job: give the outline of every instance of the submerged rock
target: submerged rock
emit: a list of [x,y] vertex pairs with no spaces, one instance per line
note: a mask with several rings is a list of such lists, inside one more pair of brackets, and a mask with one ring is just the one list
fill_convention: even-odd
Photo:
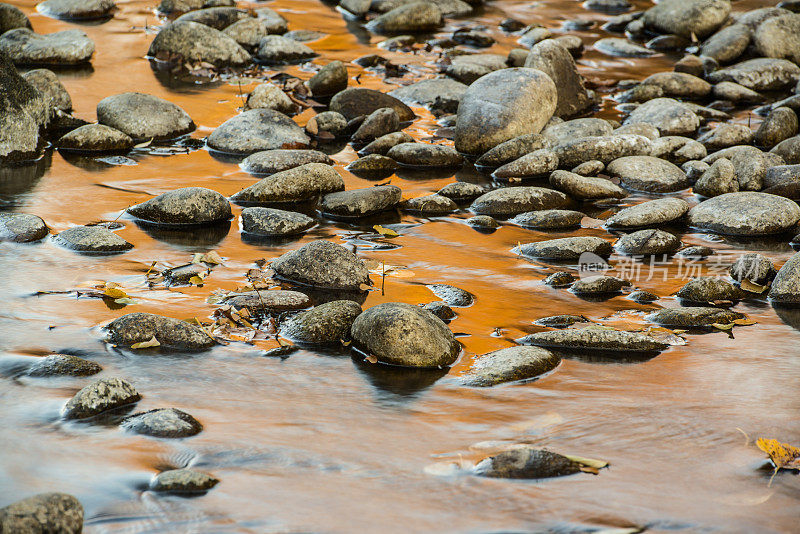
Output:
[[550,230],[551,229],[561,229],[577,227],[585,216],[583,213],[570,210],[543,210],[539,211],[533,211],[519,214],[510,221],[524,227]]
[[126,152],[132,149],[135,143],[131,137],[116,129],[100,124],[89,124],[79,127],[67,133],[56,142],[58,150],[85,153]]
[[233,154],[250,154],[261,151],[276,149],[300,149],[308,147],[310,140],[303,130],[293,121],[288,117],[277,111],[269,109],[252,109],[244,112],[227,120],[213,131],[207,141],[210,148],[221,152]]
[[204,350],[216,345],[216,341],[200,328],[181,320],[154,314],[138,312],[124,315],[114,320],[105,327],[107,334],[106,338],[108,342],[117,345],[128,347],[135,344],[149,341],[154,337],[162,347],[178,350]]
[[349,339],[351,326],[362,310],[358,303],[348,300],[338,300],[319,305],[310,310],[298,313],[286,321],[280,328],[281,335],[296,342],[311,344],[336,344]]
[[590,328],[572,329],[535,333],[516,340],[518,343],[556,349],[589,350],[623,352],[659,352],[665,350],[669,345],[649,336],[640,333]]
[[332,166],[320,163],[309,163],[304,165],[275,173],[246,188],[230,197],[231,201],[240,204],[265,203],[283,203],[300,202],[314,199],[320,195],[344,190],[344,182],[341,176]]
[[620,199],[628,196],[628,193],[623,189],[609,180],[597,177],[586,177],[568,171],[560,170],[556,170],[550,176],[549,182],[553,187],[566,193],[578,200],[585,201],[611,198]]
[[463,163],[463,158],[454,148],[444,145],[421,143],[402,143],[392,147],[386,155],[400,164],[407,167],[417,168],[434,167],[443,168],[459,166]]
[[217,192],[209,189],[198,187],[187,187],[164,193],[142,203],[128,208],[127,212],[137,218],[150,223],[172,225],[202,225],[231,220],[232,216],[230,204],[224,196]]
[[158,474],[153,480],[150,486],[151,491],[162,492],[191,493],[200,492],[204,492],[212,488],[220,481],[209,474],[193,470],[193,469],[184,468],[165,471]]
[[44,221],[39,217],[31,214],[11,213],[0,213],[0,241],[10,241],[24,243],[38,241],[48,235],[49,230]]
[[73,355],[61,354],[53,354],[38,359],[34,364],[30,366],[26,373],[29,376],[39,377],[56,376],[70,376],[79,377],[90,376],[98,373],[103,369],[100,365],[92,361],[86,360]]
[[316,220],[301,213],[262,207],[249,207],[242,210],[241,214],[242,228],[243,232],[258,236],[284,236],[301,234],[316,225]]
[[61,232],[54,237],[54,241],[58,244],[64,247],[78,252],[97,253],[109,253],[120,252],[132,249],[133,245],[106,228],[101,226],[75,226]]
[[531,211],[560,208],[568,204],[568,199],[563,193],[549,189],[537,187],[507,187],[487,192],[476,199],[472,204],[470,209],[475,213],[481,215],[489,215],[498,217],[512,216]]
[[668,224],[680,220],[689,210],[689,205],[685,200],[678,198],[663,198],[646,202],[623,209],[606,220],[606,224],[609,228],[630,229]]
[[680,299],[694,303],[710,303],[718,301],[735,301],[743,298],[746,294],[740,289],[726,280],[711,276],[694,278],[684,285],[675,295]]
[[391,209],[400,202],[402,195],[402,190],[398,187],[390,185],[376,186],[361,189],[329,193],[322,198],[319,208],[321,212],[335,217],[354,218],[363,217]]
[[307,244],[299,249],[285,253],[271,263],[271,267],[279,277],[304,285],[323,288],[359,291],[362,284],[369,284],[369,274],[366,265],[350,251],[339,245],[323,240],[318,240]]
[[137,141],[154,139],[159,140],[171,139],[192,132],[196,128],[195,124],[186,112],[177,105],[152,95],[130,92],[106,97],[99,102],[96,110],[99,123],[120,131]]
[[738,236],[759,236],[777,234],[794,228],[800,220],[800,207],[794,202],[785,198],[760,192],[740,192],[724,194],[705,201],[691,209],[688,214],[688,222],[691,226],[716,233]]
[[223,304],[232,306],[235,308],[244,308],[254,315],[275,314],[287,311],[294,311],[308,308],[311,304],[309,297],[305,294],[297,291],[279,290],[255,290],[230,295],[223,300]]
[[121,425],[123,429],[139,434],[164,438],[176,438],[189,437],[199,433],[203,427],[196,419],[186,412],[173,408],[151,410],[125,418]]
[[0,531],[11,533],[30,534],[39,533],[80,534],[83,528],[84,509],[76,497],[63,493],[42,493],[16,502],[0,509]]
[[746,317],[744,314],[726,309],[710,307],[681,307],[679,308],[666,308],[655,312],[646,316],[647,320],[663,326],[678,327],[696,327],[709,326],[713,324],[728,324],[738,319],[742,319]]
[[352,335],[355,346],[364,352],[375,357],[379,362],[398,366],[435,368],[448,366],[454,363],[461,350],[460,345],[446,325],[437,317],[428,311],[413,305],[401,303],[382,303],[365,311],[358,316],[352,326]]
[[535,347],[517,346],[497,350],[477,357],[465,374],[459,378],[463,385],[474,387],[488,387],[508,382],[531,379],[553,370],[560,362],[560,358],[546,349]]
[[528,446],[523,446],[501,452],[494,456],[484,459],[475,466],[474,475],[496,478],[527,479],[549,478],[570,475],[580,472],[580,464],[564,456],[542,449],[538,449]]
[[0,36],[0,52],[7,54],[16,65],[76,65],[89,62],[95,50],[94,42],[82,30],[74,29],[43,35],[37,34],[26,28],[18,28],[7,31]]
[[251,174],[264,174],[268,175],[291,169],[297,167],[310,163],[320,163],[330,165],[334,164],[332,159],[321,151],[311,150],[273,149],[253,153],[242,161],[240,165],[243,170]]
[[582,254],[589,252],[602,257],[608,257],[612,251],[612,244],[602,238],[591,236],[583,236],[579,237],[571,237],[547,240],[535,243],[523,244],[515,248],[511,251],[527,257],[549,260],[578,260]]
[[76,393],[67,403],[63,411],[65,419],[83,419],[95,416],[107,411],[138,402],[142,397],[131,384],[119,378],[106,378],[97,381],[85,387]]

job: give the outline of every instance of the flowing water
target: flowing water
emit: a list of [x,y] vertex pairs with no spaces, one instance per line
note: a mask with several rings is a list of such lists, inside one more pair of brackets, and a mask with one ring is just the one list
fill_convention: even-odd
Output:
[[[447,218],[386,217],[402,235],[389,241],[368,238],[372,228],[326,221],[303,237],[271,246],[244,242],[235,219],[226,232],[148,232],[124,217],[118,234],[136,246],[131,252],[111,257],[81,256],[46,241],[35,245],[0,243],[0,506],[42,491],[63,491],[77,496],[86,508],[86,532],[487,532],[568,530],[574,526],[646,526],[654,532],[798,532],[800,478],[783,471],[768,485],[772,470],[752,442],[758,436],[800,441],[798,382],[800,378],[800,314],[776,312],[764,302],[736,306],[759,324],[735,329],[735,340],[721,332],[686,336],[689,341],[647,361],[610,363],[571,358],[538,382],[471,390],[452,383],[476,355],[511,345],[513,339],[538,330],[533,319],[568,312],[628,329],[642,325],[644,312],[657,308],[618,297],[595,303],[540,283],[556,267],[526,261],[509,252],[516,244],[569,235],[608,235],[595,220],[576,232],[539,232],[508,225],[488,235],[466,226],[467,211]],[[235,289],[258,258],[270,259],[319,237],[357,245],[362,257],[407,267],[414,277],[386,277],[385,293],[370,291],[364,307],[392,300],[416,304],[437,300],[423,284],[445,282],[471,291],[477,300],[450,324],[464,346],[464,355],[448,373],[391,372],[379,365],[355,362],[347,352],[298,351],[286,359],[263,357],[263,349],[276,345],[235,343],[198,355],[158,355],[121,351],[102,344],[97,326],[132,310],[205,320],[215,308],[205,300],[214,289]],[[56,233],[73,225],[116,219],[125,208],[160,193],[185,186],[204,186],[229,196],[256,181],[234,163],[218,161],[204,149],[166,156],[148,148],[135,151],[123,165],[63,156],[54,151],[29,167],[0,170],[0,209],[38,214]],[[256,86],[227,83],[181,84],[154,72],[144,57],[154,34],[143,27],[164,23],[153,15],[154,2],[130,1],[108,23],[82,26],[98,46],[91,68],[58,73],[72,97],[77,116],[93,122],[98,100],[127,90],[150,93],[178,104],[196,120],[198,140],[241,109],[241,96]],[[173,406],[191,413],[204,424],[204,432],[186,440],[158,440],[126,433],[117,428],[62,421],[60,408],[88,379],[21,378],[13,372],[30,359],[53,352],[71,352],[98,361],[104,375],[129,379],[144,396],[137,409]],[[424,469],[431,464],[478,460],[500,445],[521,442],[607,461],[612,465],[597,476],[587,474],[536,482],[483,479],[466,475],[437,476]],[[291,29],[317,30],[328,35],[310,45],[327,61],[378,52],[409,68],[413,79],[434,75],[436,55],[386,52],[359,25],[346,22],[333,6],[310,0],[278,0],[267,5],[288,18]],[[558,29],[563,19],[606,19],[569,0],[530,3],[500,0],[484,8],[477,17],[499,41],[489,52],[507,53],[514,40],[496,28],[508,16]],[[179,265],[209,249],[226,258],[201,287],[148,290],[142,282],[150,264]],[[589,49],[578,62],[583,75],[598,82],[642,77],[671,68],[676,58],[611,59]],[[162,468],[190,466],[213,473],[222,483],[201,498],[162,496],[145,490],[150,478]],[[698,265],[720,273],[739,253],[759,250],[781,265],[793,252],[783,241],[735,242],[681,230],[683,243],[711,245],[719,254]],[[401,172],[391,178],[408,198],[432,192],[455,180],[489,184],[472,168],[455,173]],[[671,295],[686,282],[686,266],[676,262],[642,270],[636,285],[663,296],[662,305],[677,306]],[[72,289],[94,279],[119,282],[138,303],[112,310],[102,300],[36,292]],[[33,1],[19,2],[40,34],[75,27],[37,14]],[[409,132],[422,141],[446,134],[422,108]],[[397,86],[351,64],[351,83],[388,91]],[[349,175],[342,167],[357,156],[349,146],[333,156],[349,190],[375,183]],[[597,27],[579,34],[588,45],[605,34]],[[293,65],[286,72],[307,79],[314,71]],[[612,102],[606,99],[601,117],[618,118]],[[602,220],[614,211],[600,206],[588,214]],[[758,2],[736,2],[735,11],[759,7]],[[635,195],[621,202],[628,206],[647,197]],[[296,118],[301,125],[314,113],[307,111]],[[470,21],[454,20],[450,30]]]

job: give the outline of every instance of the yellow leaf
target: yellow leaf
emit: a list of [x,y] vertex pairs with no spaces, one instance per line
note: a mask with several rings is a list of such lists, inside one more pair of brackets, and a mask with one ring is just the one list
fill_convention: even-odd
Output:
[[213,264],[217,265],[218,264],[224,264],[222,257],[215,251],[211,251],[201,256],[201,261],[205,263]]
[[782,443],[774,439],[757,438],[756,444],[758,448],[767,454],[777,469],[793,469],[800,470],[800,448],[795,447],[788,444]]
[[378,361],[376,357],[372,355],[369,355],[366,359],[369,363],[376,364]]
[[768,286],[758,284],[754,283],[747,279],[742,279],[740,283],[740,287],[744,290],[749,292],[761,294],[766,290]]
[[152,143],[153,139],[152,137],[151,139],[145,142],[134,145],[134,148],[145,148],[149,146]]
[[359,289],[362,291],[368,291],[373,288],[372,287],[372,286],[368,284],[362,283],[361,285],[360,283]]
[[574,462],[581,464],[582,466],[594,469],[599,469],[609,466],[608,462],[601,460],[594,459],[571,455],[563,455],[567,458]]
[[133,300],[133,299],[125,297],[125,298],[114,299],[114,303],[124,305],[129,305],[137,303]]
[[750,319],[734,319],[733,324],[740,326],[747,326],[757,324],[757,321]]
[[733,329],[734,323],[723,324],[719,323],[713,323],[712,325],[713,327],[723,331],[729,331]]
[[384,227],[380,225],[374,225],[373,228],[376,232],[385,237],[398,237],[400,234],[391,229]]
[[109,298],[116,299],[129,298],[129,296],[122,290],[113,287],[109,287],[104,290],[104,296]]
[[189,283],[195,285],[200,286],[204,284],[204,281],[202,277],[195,275],[196,276],[192,276],[189,280]]
[[143,342],[133,344],[130,348],[137,349],[142,349],[146,348],[157,347],[161,345],[159,341],[153,336],[150,340]]

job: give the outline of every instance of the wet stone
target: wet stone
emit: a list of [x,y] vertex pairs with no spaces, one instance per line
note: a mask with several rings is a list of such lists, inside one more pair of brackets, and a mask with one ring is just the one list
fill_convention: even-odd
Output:
[[739,236],[757,236],[777,234],[794,229],[800,217],[800,208],[791,200],[778,196],[756,192],[740,192],[721,195],[705,201],[689,210],[688,221],[691,226],[715,233]]
[[386,156],[390,149],[397,145],[409,143],[414,143],[414,139],[408,134],[404,132],[395,132],[383,136],[373,141],[359,151],[359,154],[363,156],[374,154],[382,155]]
[[4,54],[0,53],[0,124],[0,164],[34,159],[40,154],[44,141],[40,136],[40,132],[51,120],[52,113],[49,101],[19,74],[10,59]]
[[327,133],[337,138],[346,136],[348,128],[348,123],[344,116],[336,112],[327,111],[310,118],[306,125],[306,132],[311,135],[318,137],[322,137]]
[[649,304],[654,302],[660,299],[659,295],[643,290],[632,291],[628,296],[629,299],[640,304]]
[[191,263],[174,267],[162,272],[166,285],[170,286],[183,285],[191,285],[193,277],[199,277],[201,278],[207,275],[210,271],[206,264],[200,263]]
[[31,365],[25,373],[29,376],[38,377],[61,376],[68,376],[79,377],[90,376],[98,373],[103,369],[97,363],[74,356],[65,354],[54,354],[44,357],[38,358],[36,362]]
[[726,0],[665,0],[646,11],[642,18],[646,27],[660,33],[674,34],[686,37],[696,36],[702,38],[711,34],[723,24],[729,15],[731,8],[730,2]]
[[788,305],[797,305],[800,301],[800,253],[797,253],[788,260],[778,272],[773,282],[769,293],[769,297],[773,303]]
[[44,221],[39,217],[31,214],[11,213],[0,213],[0,241],[11,241],[20,243],[24,243],[38,241],[48,235],[49,230]]
[[698,327],[709,326],[713,324],[728,324],[736,320],[745,318],[745,314],[726,309],[710,307],[682,307],[678,308],[666,308],[655,312],[645,317],[649,321],[661,325],[671,327]]
[[533,321],[534,324],[552,328],[565,328],[578,323],[586,323],[591,322],[583,316],[571,315],[557,315],[555,316],[544,317]]
[[220,31],[240,20],[250,18],[250,14],[245,10],[239,9],[229,6],[221,6],[217,7],[208,7],[201,9],[192,11],[177,18],[175,22],[193,22],[202,24],[213,28]]
[[0,35],[10,30],[17,28],[26,28],[31,29],[32,27],[28,18],[20,9],[12,5],[4,3],[0,3]]
[[338,172],[330,165],[319,163],[309,163],[287,170],[278,172],[261,180],[255,184],[231,196],[231,201],[241,204],[266,203],[282,203],[301,202],[313,199],[321,195],[344,190],[344,183]]
[[800,67],[787,60],[768,58],[755,58],[710,73],[707,78],[710,83],[717,83],[726,81],[734,82],[754,91],[778,90],[794,84],[800,76]]
[[392,173],[398,166],[396,161],[388,157],[377,154],[369,154],[350,163],[346,168],[350,172],[356,175],[364,175],[379,174],[384,175]]
[[649,49],[635,44],[626,39],[620,38],[605,38],[597,40],[593,45],[595,49],[606,55],[614,57],[637,57],[635,58],[649,57],[657,54],[658,52]]
[[437,317],[430,312],[416,306],[402,303],[383,303],[370,308],[359,315],[353,324],[351,332],[355,346],[362,351],[377,358],[378,362],[399,366],[431,368],[448,366],[455,362],[461,350],[460,345],[446,325]]
[[605,169],[604,163],[598,160],[592,160],[579,164],[570,171],[581,176],[590,177],[595,176],[600,173]]
[[95,416],[107,411],[138,402],[142,397],[131,384],[121,378],[106,378],[97,381],[85,387],[75,394],[67,403],[62,413],[66,419],[83,419]]
[[670,233],[655,229],[641,230],[622,236],[615,245],[616,250],[622,254],[631,255],[642,255],[647,256],[656,255],[671,254],[677,251],[681,246],[680,239]]
[[395,110],[391,108],[381,108],[376,110],[366,117],[353,135],[351,141],[355,144],[365,144],[385,135],[397,131],[400,127],[399,118]]
[[316,97],[322,97],[334,95],[346,89],[348,84],[348,74],[345,65],[340,61],[332,61],[324,66],[313,76],[308,80],[308,86],[312,93]]
[[423,196],[410,199],[402,203],[403,210],[431,216],[448,214],[458,210],[458,205],[452,199],[436,194]]
[[666,193],[678,191],[688,187],[688,182],[685,173],[677,166],[667,161],[649,156],[629,156],[616,159],[608,164],[606,170],[609,175],[618,177],[625,186],[635,190],[656,193]]
[[443,23],[443,15],[441,10],[434,2],[418,2],[399,6],[367,23],[367,29],[375,33],[389,34],[430,32],[439,28]]
[[681,198],[663,198],[646,202],[623,209],[606,220],[606,226],[610,228],[629,229],[663,225],[681,220],[689,209],[689,204]]
[[697,141],[701,143],[710,151],[714,151],[733,146],[750,144],[753,139],[753,133],[751,129],[745,125],[739,124],[720,124],[720,125],[699,137]]
[[769,149],[798,133],[798,118],[796,114],[792,109],[785,107],[778,107],[769,113],[755,133],[754,140],[756,145]]
[[478,387],[489,387],[504,383],[532,379],[555,369],[560,362],[560,358],[548,350],[537,347],[516,346],[502,349],[478,356],[470,367],[460,378],[460,382],[465,386]]
[[474,295],[462,289],[446,284],[435,284],[427,286],[435,296],[439,298],[451,307],[467,307],[472,305],[475,299]]
[[349,121],[361,116],[366,116],[379,109],[389,107],[396,111],[401,122],[412,121],[416,116],[408,106],[396,98],[376,90],[364,88],[349,88],[337,93],[331,100],[328,110],[340,113]]
[[477,229],[486,230],[492,230],[500,227],[500,225],[495,219],[490,216],[486,215],[480,215],[468,218],[465,222],[470,226]]
[[54,241],[58,244],[64,247],[78,252],[97,253],[113,253],[120,252],[132,249],[133,245],[106,228],[101,226],[76,226],[63,231],[55,236]]
[[478,158],[475,163],[476,166],[491,167],[498,167],[507,164],[535,151],[546,148],[550,148],[552,142],[543,135],[538,133],[520,135],[519,136],[499,144]]
[[81,534],[83,527],[84,509],[76,497],[63,493],[42,493],[13,503],[0,510],[0,528],[2,532],[26,534],[50,533],[69,534]]
[[231,207],[227,199],[219,193],[209,189],[198,187],[187,187],[164,193],[140,204],[128,208],[127,213],[139,219],[154,224],[177,225],[205,225],[232,219]]
[[526,178],[543,176],[555,170],[558,166],[558,158],[552,150],[546,148],[536,150],[498,168],[492,173],[492,177],[499,180],[512,180],[518,178]]
[[189,437],[197,434],[203,429],[202,424],[189,414],[174,408],[152,410],[131,416],[125,419],[121,425],[123,429],[139,434],[155,437],[166,438],[176,438]]
[[300,149],[308,147],[310,140],[302,129],[288,117],[277,111],[269,109],[255,109],[246,111],[229,119],[216,128],[208,138],[208,146],[213,149],[224,153],[248,155],[256,152],[277,149]]
[[733,82],[724,81],[715,84],[712,90],[712,94],[716,99],[725,100],[735,103],[749,103],[762,101],[764,97],[755,91]]
[[692,160],[694,161],[689,161],[681,165],[681,169],[686,173],[688,180],[690,184],[694,184],[702,175],[706,171],[710,168],[709,164],[702,161]]
[[47,0],[37,5],[37,11],[47,16],[67,20],[83,20],[102,19],[110,17],[116,8],[116,6],[113,0]]
[[257,86],[248,96],[245,105],[245,109],[271,109],[286,114],[293,114],[296,110],[297,106],[291,100],[280,88],[271,83],[265,83]]
[[442,106],[451,108],[454,112],[467,89],[466,85],[450,78],[434,78],[420,81],[394,90],[388,94],[408,104],[416,104],[426,106],[431,106],[435,104],[440,107]]
[[564,271],[560,271],[547,276],[543,281],[543,283],[549,286],[557,288],[562,287],[566,287],[572,284],[576,279],[571,273]]
[[602,238],[591,236],[583,236],[579,237],[571,237],[547,240],[535,243],[523,244],[512,249],[513,253],[528,257],[546,260],[559,260],[563,261],[578,260],[582,254],[589,252],[602,257],[608,257],[612,251],[612,244]]
[[52,105],[56,108],[66,112],[72,110],[72,103],[70,95],[58,78],[55,73],[47,69],[35,69],[22,74],[22,77],[30,84],[45,96],[50,98]]
[[43,35],[37,34],[26,28],[18,28],[7,31],[0,36],[0,52],[6,53],[16,65],[76,65],[89,62],[95,50],[94,42],[82,30],[74,29]]
[[435,167],[439,168],[443,168],[460,166],[463,162],[463,157],[453,148],[449,146],[423,143],[404,143],[393,146],[386,155],[403,166],[415,168]]
[[269,175],[304,165],[310,163],[318,163],[332,165],[334,161],[324,153],[314,150],[273,149],[257,152],[252,154],[243,160],[240,166],[243,170],[251,174],[260,175],[262,174]]
[[221,302],[225,305],[230,305],[237,309],[244,308],[254,315],[273,314],[288,311],[302,310],[309,307],[311,304],[309,297],[303,293],[297,291],[279,290],[254,290],[230,295]]
[[736,178],[734,166],[730,161],[724,158],[720,158],[713,163],[700,177],[693,186],[693,193],[707,197],[713,197],[728,193],[738,192],[739,188],[739,183]]
[[267,23],[261,18],[251,17],[247,17],[231,24],[223,29],[222,33],[232,39],[242,47],[249,51],[254,51],[260,43],[262,38],[271,34],[281,34],[280,28],[285,31],[285,21],[283,21],[283,26],[276,28]]
[[392,209],[400,202],[402,195],[402,190],[398,187],[391,185],[383,185],[354,190],[331,193],[324,196],[321,201],[319,208],[322,213],[336,217],[353,218],[364,217]]
[[604,199],[610,198],[619,199],[626,197],[629,194],[623,189],[609,180],[604,178],[592,177],[585,177],[568,171],[560,170],[556,170],[550,176],[549,182],[553,187],[562,191],[574,198],[582,201]]
[[465,182],[456,182],[445,185],[437,193],[442,196],[449,198],[457,202],[472,200],[480,196],[486,192],[484,188],[476,184]]
[[299,343],[316,344],[337,344],[350,338],[350,330],[354,321],[362,311],[360,305],[350,300],[338,300],[319,305],[310,310],[298,313],[281,325],[280,334],[285,337]]
[[719,301],[736,301],[744,297],[745,293],[737,287],[724,279],[708,276],[693,279],[684,285],[676,294],[678,298],[691,303],[713,303]]
[[476,199],[472,204],[470,209],[475,213],[481,215],[489,215],[497,217],[512,216],[531,211],[562,208],[569,202],[565,194],[549,189],[537,187],[507,187],[487,192]]
[[659,352],[665,350],[669,345],[641,333],[590,328],[572,329],[534,333],[516,340],[520,344],[537,346],[554,349],[587,350],[625,352]]
[[652,142],[651,147],[650,156],[666,160],[674,164],[679,165],[691,160],[700,160],[707,156],[707,150],[705,146],[697,141],[686,137],[678,136],[665,136],[657,139]]
[[608,295],[621,292],[624,288],[632,285],[627,281],[616,277],[608,276],[593,276],[575,281],[570,288],[570,291],[578,295],[584,296],[601,295]]
[[316,225],[316,221],[305,214],[271,208],[259,207],[249,207],[242,210],[241,214],[242,228],[243,232],[257,236],[263,236],[276,237],[301,234]]
[[767,285],[774,279],[777,272],[771,260],[763,255],[756,253],[746,253],[739,257],[731,266],[729,270],[729,274],[736,282],[740,283],[745,280],[758,285]]
[[278,35],[267,35],[261,39],[255,57],[258,62],[271,65],[300,62],[317,56],[313,49],[297,41]]
[[651,75],[641,83],[649,85],[655,85],[661,88],[664,96],[668,97],[689,98],[702,98],[707,96],[711,93],[712,87],[709,83],[702,79],[687,73],[679,72],[662,72]]
[[687,106],[671,98],[655,98],[639,106],[625,119],[624,124],[647,123],[656,127],[662,135],[691,135],[696,131],[699,125],[699,120],[696,114]]
[[148,55],[157,58],[179,58],[183,61],[208,63],[217,67],[241,66],[251,62],[251,56],[237,41],[228,34],[206,25],[190,21],[176,21],[163,26],[150,45]]
[[582,77],[578,72],[574,59],[568,50],[556,40],[547,39],[533,46],[525,62],[525,67],[536,69],[546,74],[554,81],[557,91],[557,103],[554,115],[564,118],[572,117],[582,113],[594,105],[594,101],[584,86]]
[[55,143],[59,150],[87,153],[127,152],[134,147],[134,141],[131,137],[116,129],[100,124],[89,124],[79,127],[67,133]]
[[770,153],[778,155],[788,164],[800,164],[800,135],[784,140],[770,150]]
[[753,35],[753,41],[756,49],[761,56],[775,58],[785,58],[797,64],[800,63],[800,14],[792,13],[772,17],[759,24]]
[[117,318],[106,326],[106,340],[111,344],[127,347],[135,344],[149,341],[155,337],[162,347],[172,349],[185,351],[202,350],[210,348],[216,344],[215,340],[198,327],[187,322],[172,318],[148,313],[130,313]]
[[702,55],[710,57],[721,63],[729,63],[734,61],[742,55],[751,41],[751,30],[745,24],[734,24],[717,32],[704,42],[701,48]]
[[287,252],[272,262],[271,267],[279,277],[304,285],[323,288],[359,291],[362,284],[369,284],[369,274],[366,265],[350,251],[339,245],[323,240],[318,240],[307,244],[297,250]]
[[603,136],[593,136],[574,139],[557,146],[552,149],[558,158],[559,166],[564,169],[571,168],[590,160],[596,160],[606,164],[623,157],[631,157],[649,153],[651,144],[650,140],[643,136],[634,134],[614,134]]
[[600,137],[611,134],[613,129],[612,125],[606,120],[595,118],[581,118],[566,121],[550,125],[543,130],[541,135],[549,139],[553,146],[564,144],[577,138],[590,137]]
[[497,478],[522,479],[536,479],[557,477],[569,475],[580,472],[580,465],[564,456],[542,449],[538,449],[528,446],[520,446],[501,452],[494,456],[484,459],[475,466],[474,474],[478,476]]
[[570,210],[543,210],[539,211],[533,211],[520,214],[509,221],[524,227],[548,230],[563,229],[578,227],[585,216],[583,213]]
[[677,256],[685,258],[698,259],[703,259],[707,257],[715,254],[714,250],[709,247],[703,246],[690,246],[685,248],[684,248],[677,252],[676,255]]
[[194,493],[207,491],[219,483],[219,480],[208,474],[190,469],[186,468],[164,471],[155,476],[151,484],[150,489],[157,492]]
[[120,131],[137,141],[154,139],[158,140],[171,139],[194,131],[196,127],[194,123],[187,113],[175,104],[154,96],[140,93],[124,93],[107,97],[100,101],[97,106],[97,115],[99,123]]

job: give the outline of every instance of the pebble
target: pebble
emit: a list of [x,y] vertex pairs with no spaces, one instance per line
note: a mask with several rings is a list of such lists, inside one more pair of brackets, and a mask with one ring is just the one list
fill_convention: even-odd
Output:
[[580,226],[581,220],[586,216],[583,213],[570,210],[543,210],[539,211],[533,211],[520,214],[509,221],[524,227],[548,230],[563,229],[574,228]]
[[346,89],[348,85],[348,75],[346,67],[341,61],[335,60],[325,65],[313,76],[308,80],[307,84],[314,97],[325,97],[334,95]]
[[388,157],[377,154],[369,154],[352,162],[345,167],[351,174],[367,176],[373,175],[386,176],[391,175],[398,166],[396,161]]
[[276,65],[301,62],[317,56],[316,52],[306,45],[294,40],[278,35],[268,35],[261,38],[255,57],[258,62],[269,65]]
[[245,172],[256,175],[270,175],[304,165],[308,163],[318,163],[332,165],[334,160],[322,152],[313,150],[273,149],[253,153],[243,160],[240,166]]
[[329,193],[322,198],[319,208],[322,213],[329,216],[347,218],[357,218],[364,217],[392,209],[400,202],[402,195],[402,190],[398,187],[391,185],[383,185],[354,190]]
[[538,449],[527,445],[517,447],[501,452],[478,463],[474,469],[474,475],[495,478],[520,479],[539,479],[565,476],[580,472],[580,464],[564,456],[542,449]]
[[58,140],[55,145],[61,151],[84,153],[108,153],[127,152],[133,148],[135,143],[131,137],[116,129],[100,124],[88,124],[79,127],[67,133]]
[[475,165],[479,167],[487,167],[496,168],[512,162],[538,150],[551,147],[551,141],[543,135],[538,133],[525,134],[501,143],[485,153],[475,161]]
[[297,105],[279,88],[270,82],[258,85],[248,96],[244,108],[247,109],[272,109],[279,112],[290,115],[296,111]]
[[439,6],[432,2],[416,2],[399,6],[370,21],[365,27],[372,32],[386,34],[431,32],[439,28],[443,23],[443,15]]
[[398,145],[408,143],[415,143],[414,139],[408,134],[404,132],[395,132],[383,136],[370,143],[359,151],[359,154],[363,156],[374,154],[386,156],[390,149]]
[[457,202],[471,201],[485,193],[486,191],[482,186],[467,182],[453,182],[442,187],[437,193],[442,196],[449,198]]
[[467,371],[460,377],[460,381],[463,385],[473,387],[489,387],[504,383],[532,379],[551,371],[559,365],[561,359],[556,355],[545,349],[537,347],[515,346],[494,351],[477,357]]
[[566,193],[577,200],[584,201],[612,198],[617,199],[625,198],[628,194],[625,190],[612,182],[604,178],[582,176],[568,171],[560,170],[556,170],[550,175],[549,182],[553,187]]
[[581,137],[556,146],[552,149],[558,158],[559,168],[572,168],[585,161],[596,160],[606,164],[623,157],[636,156],[649,153],[651,144],[650,140],[643,136],[632,134]]
[[568,199],[563,193],[550,189],[538,187],[507,187],[490,191],[473,200],[470,210],[479,215],[490,215],[496,217],[508,217],[531,211],[562,208],[568,203]]
[[637,107],[625,120],[624,125],[641,122],[650,124],[656,127],[661,135],[691,135],[698,129],[700,122],[696,114],[687,106],[671,98],[654,98]]
[[628,281],[612,276],[593,276],[588,278],[580,279],[574,282],[570,288],[571,292],[582,297],[593,296],[607,296],[621,292],[624,288],[632,285]]
[[728,193],[738,192],[739,188],[739,183],[736,178],[734,166],[730,161],[724,158],[720,158],[713,163],[700,177],[693,186],[693,191],[695,194],[707,197],[713,197]]
[[187,187],[164,193],[142,203],[128,208],[127,212],[134,217],[147,223],[167,225],[205,225],[230,220],[232,216],[230,204],[224,196],[217,192],[206,188],[196,187]]
[[386,155],[397,162],[402,166],[413,168],[444,168],[460,166],[463,162],[463,157],[452,147],[444,145],[421,143],[402,143],[392,147]]
[[394,109],[390,108],[380,108],[365,117],[363,121],[350,140],[355,144],[366,144],[384,135],[397,131],[400,127],[399,117]]
[[499,180],[513,180],[525,178],[541,177],[557,169],[558,165],[558,158],[554,152],[546,147],[542,149],[536,150],[498,168],[492,173],[492,177]]

